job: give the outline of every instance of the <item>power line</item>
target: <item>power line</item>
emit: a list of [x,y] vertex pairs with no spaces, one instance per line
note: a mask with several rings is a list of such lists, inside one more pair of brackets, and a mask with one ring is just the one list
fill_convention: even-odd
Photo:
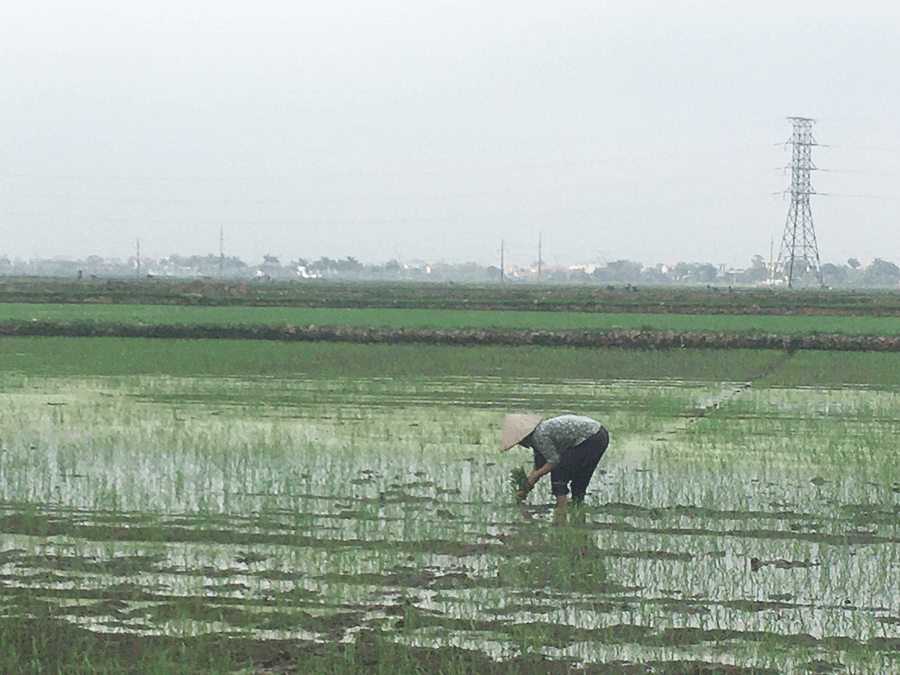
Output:
[[[595,192],[600,188],[615,189],[650,181],[645,177],[637,181],[618,178],[619,180],[599,182],[588,181],[560,186],[533,187],[506,190],[446,192],[425,194],[323,197],[315,198],[262,198],[250,196],[243,198],[192,198],[91,196],[82,194],[32,193],[3,192],[0,196],[7,199],[27,199],[98,203],[196,205],[245,204],[255,206],[267,205],[368,203],[377,202],[416,202],[487,199],[539,194],[558,194],[563,190],[572,191]],[[726,176],[743,176],[781,171],[784,167],[769,167],[765,168],[703,174],[683,174],[666,178],[666,183],[707,183],[711,179]]]
[[817,169],[820,171],[830,173],[852,174],[857,175],[868,175],[890,177],[900,177],[900,172],[895,172],[875,171],[863,169]]
[[[8,211],[6,215],[28,220],[38,220],[60,222],[113,222],[155,225],[169,224],[254,226],[283,225],[326,226],[339,225],[374,225],[473,222],[489,219],[594,216],[608,216],[633,212],[634,204],[605,205],[589,208],[551,208],[510,211],[497,210],[458,214],[414,217],[399,215],[395,217],[369,218],[336,217],[330,218],[311,218],[307,217],[262,219],[220,218],[198,218],[187,216],[169,218],[74,215],[67,213],[37,213],[18,210]],[[642,213],[659,212],[670,214],[674,209],[691,207],[767,201],[768,195],[757,193],[719,198],[687,201],[678,199],[664,200],[651,205],[645,204],[640,207]]]
[[819,196],[845,198],[881,200],[900,200],[900,196],[894,195],[867,195],[843,193],[835,193],[831,192],[827,193],[818,193],[817,191],[816,195]]
[[[640,161],[635,161],[633,156],[606,156],[601,159],[593,158],[571,161],[526,163],[502,165],[435,168],[414,168],[392,171],[359,171],[311,172],[291,174],[282,173],[268,174],[257,173],[244,175],[191,175],[177,176],[61,174],[48,174],[25,172],[0,172],[0,178],[7,179],[19,178],[52,180],[150,183],[154,182],[193,183],[284,181],[331,179],[353,179],[464,174],[507,173],[553,169],[588,169],[596,167],[611,166],[615,167],[645,164],[658,164],[659,158],[702,158],[714,155],[721,156],[719,152],[700,150],[680,153],[655,150]],[[769,146],[755,145],[732,149],[731,154],[763,150]]]

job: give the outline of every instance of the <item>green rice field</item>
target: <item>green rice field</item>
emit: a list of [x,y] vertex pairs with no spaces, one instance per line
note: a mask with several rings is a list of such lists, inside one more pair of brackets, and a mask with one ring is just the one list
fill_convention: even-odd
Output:
[[[7,337],[0,344],[0,667],[2,673],[286,673],[892,673],[900,670],[900,455],[898,451],[900,372],[894,355],[748,351],[629,352],[530,347],[459,347]],[[527,450],[497,453],[501,420],[506,411],[587,414],[604,422],[613,438],[582,508],[554,513],[548,484],[541,483],[524,506],[514,501],[509,472],[528,463]]]
[[157,305],[1,303],[0,321],[50,321],[202,325],[254,324],[277,325],[330,325],[426,329],[483,329],[490,328],[534,330],[641,329],[734,332],[764,332],[782,334],[807,333],[840,333],[852,335],[900,335],[900,316],[756,315],[730,314],[612,313],[564,311],[517,311],[422,309],[281,307],[236,307]]

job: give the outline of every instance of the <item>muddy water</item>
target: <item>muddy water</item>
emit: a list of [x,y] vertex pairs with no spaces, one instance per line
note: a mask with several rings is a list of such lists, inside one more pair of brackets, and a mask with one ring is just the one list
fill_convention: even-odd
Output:
[[[0,598],[10,614],[30,614],[40,605],[65,621],[97,631],[172,635],[223,634],[308,641],[350,641],[362,630],[379,630],[408,645],[460,645],[500,659],[531,651],[571,663],[697,662],[756,666],[786,673],[819,669],[893,672],[899,665],[900,470],[897,460],[896,394],[869,390],[760,389],[739,383],[541,381],[449,378],[438,381],[139,378],[4,380],[0,398]],[[607,422],[613,440],[584,508],[556,522],[540,487],[526,506],[514,505],[507,480],[511,468],[528,460],[525,453],[496,454],[502,411],[583,412]]]

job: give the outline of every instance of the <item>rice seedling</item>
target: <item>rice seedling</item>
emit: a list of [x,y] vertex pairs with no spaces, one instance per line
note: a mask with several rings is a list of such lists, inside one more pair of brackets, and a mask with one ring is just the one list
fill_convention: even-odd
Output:
[[511,491],[515,494],[523,490],[527,487],[527,478],[528,472],[521,466],[516,466],[510,470],[509,480]]
[[[899,664],[900,610],[891,572],[900,564],[896,518],[900,477],[894,446],[896,392],[893,388],[747,385],[765,355],[671,359],[692,377],[662,378],[652,371],[669,357],[648,354],[643,364],[612,354],[610,371],[645,372],[645,378],[566,376],[569,355],[550,355],[541,376],[475,376],[475,361],[417,375],[386,362],[353,375],[350,351],[302,351],[302,355],[343,355],[348,360],[309,372],[284,372],[296,357],[269,351],[270,375],[240,374],[236,365],[178,363],[158,375],[145,363],[133,373],[113,353],[106,376],[80,371],[75,358],[61,374],[11,367],[0,378],[0,602],[0,670],[23,671],[40,659],[51,672],[117,672],[136,643],[149,672],[241,672],[281,658],[286,669],[327,672],[353,669],[509,672],[628,661],[646,668],[690,668],[704,663],[799,673],[816,663],[868,672],[892,672]],[[582,507],[556,518],[544,485],[522,506],[510,494],[510,464],[530,461],[527,450],[495,453],[503,411],[510,409],[586,413],[607,422],[613,440]],[[701,363],[743,376],[727,379],[694,377]],[[497,363],[521,364],[522,353],[482,352]],[[240,368],[264,353],[248,344]],[[398,361],[434,352],[399,349]],[[166,353],[146,347],[132,353],[141,359]],[[450,350],[440,363],[451,364],[459,352]]]

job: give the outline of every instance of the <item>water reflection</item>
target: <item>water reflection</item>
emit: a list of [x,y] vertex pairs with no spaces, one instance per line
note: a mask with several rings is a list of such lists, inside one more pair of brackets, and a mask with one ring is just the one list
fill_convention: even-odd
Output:
[[[893,575],[898,566],[898,470],[887,440],[895,431],[889,393],[861,390],[739,390],[732,385],[582,382],[553,384],[493,379],[409,383],[387,380],[352,382],[141,379],[46,380],[8,388],[0,398],[3,431],[0,473],[0,585],[8,612],[26,614],[38,603],[50,605],[58,616],[96,631],[194,635],[203,632],[307,640],[348,640],[365,627],[384,629],[408,644],[459,644],[499,657],[520,651],[529,631],[551,632],[542,653],[584,661],[693,660],[798,670],[814,655],[852,664],[855,645],[891,665],[900,631],[900,604]],[[505,466],[528,458],[495,454],[497,407],[514,400],[549,413],[576,410],[610,421],[617,435],[585,508],[553,526],[553,511],[540,502],[524,508],[511,503]]]

